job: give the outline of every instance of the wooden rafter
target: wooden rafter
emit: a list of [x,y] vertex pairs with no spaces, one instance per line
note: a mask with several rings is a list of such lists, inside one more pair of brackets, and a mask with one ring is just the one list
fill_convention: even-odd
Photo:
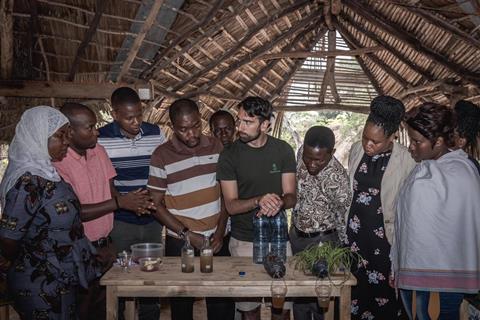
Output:
[[393,22],[386,19],[370,7],[369,7],[361,0],[344,0],[344,3],[352,10],[359,14],[363,19],[389,33],[431,59],[436,62],[442,65],[446,68],[460,77],[477,86],[480,86],[480,74],[468,70],[459,64],[451,61],[446,57],[425,46],[421,41],[398,25],[394,24]]
[[432,73],[415,62],[405,57],[398,49],[391,45],[373,32],[369,31],[365,26],[355,22],[351,17],[346,14],[342,13],[339,16],[339,17],[367,37],[379,44],[388,51],[399,60],[406,65],[411,69],[422,76],[425,79],[429,81],[433,81],[434,77]]
[[[243,98],[247,96],[250,90],[252,90],[279,62],[279,60],[272,60],[264,67],[257,73],[250,83],[248,87],[243,90],[240,96]],[[321,30],[318,30],[318,25],[314,25],[307,29],[306,28],[305,32],[300,33],[282,50],[288,51],[292,50],[295,46],[301,39],[306,37],[309,33],[317,29],[317,36],[314,37],[313,42],[312,40],[307,49],[311,50],[315,45],[318,41],[318,33],[324,34],[325,30],[324,26]]]
[[250,29],[248,33],[233,47],[224,53],[216,60],[207,65],[204,69],[194,73],[191,78],[189,77],[181,82],[174,86],[173,91],[178,91],[201,76],[206,74],[220,64],[225,60],[230,58],[237,53],[239,49],[243,47],[247,42],[261,30],[274,22],[279,19],[299,9],[311,1],[307,0],[298,0],[295,4],[288,7],[265,19],[260,23],[254,27]]
[[1,72],[0,77],[3,79],[10,79],[12,75],[13,65],[13,53],[14,49],[13,38],[13,20],[12,16],[13,8],[13,0],[0,0],[0,21],[2,22],[2,26],[0,28],[0,68]]
[[196,32],[215,16],[215,15],[222,6],[225,0],[216,0],[207,14],[203,17],[199,23],[191,25],[188,29],[179,36],[172,41],[168,47],[163,50],[158,52],[154,58],[152,63],[141,75],[142,78],[146,78],[150,76],[154,72],[157,67],[161,67],[160,65],[163,57],[167,57],[170,52],[189,37],[195,32]]
[[78,48],[73,62],[70,69],[68,77],[68,81],[73,81],[81,58],[83,57],[85,50],[93,37],[97,29],[107,1],[101,0],[96,0],[96,10],[95,15],[93,19],[90,24],[89,28],[85,34],[84,38],[80,44]]
[[[182,55],[186,55],[188,51],[194,47],[198,46],[200,42],[206,39],[210,38],[220,30],[221,30],[222,26],[236,16],[242,10],[249,6],[254,0],[250,0],[237,6],[216,23],[205,31],[200,28],[201,35],[194,39],[186,38],[190,41],[186,43],[180,48],[176,48],[177,52],[173,54],[170,58],[166,58],[166,57],[162,55],[161,58],[167,59],[162,62],[160,60],[157,65],[154,73],[157,74],[163,70],[168,67],[177,59]],[[140,78],[147,79],[151,79],[154,71],[149,66],[141,73]],[[198,49],[205,54],[206,51],[200,48]],[[223,48],[220,49],[224,52]]]
[[[401,85],[403,89],[406,89],[409,85],[407,81],[402,77],[394,70],[374,54],[370,53],[365,56],[374,63],[376,64],[385,72]],[[348,42],[350,47],[356,49],[363,47],[350,33],[349,31],[340,24],[337,24],[337,27],[345,41]]]
[[117,82],[121,82],[124,76],[128,71],[135,58],[136,57],[145,37],[156,20],[158,14],[165,0],[156,0],[153,4],[149,11],[148,15],[143,24],[141,29],[136,37],[124,62],[122,66],[119,74],[117,78]]
[[362,55],[366,53],[369,53],[386,50],[380,46],[376,46],[374,47],[366,47],[361,49],[355,50],[345,50],[323,51],[313,51],[315,52],[307,51],[286,51],[277,53],[265,54],[257,58],[257,60],[265,60],[278,59],[289,58],[293,59],[314,57],[319,58],[331,57],[342,56],[353,56]]
[[[315,12],[307,17],[301,20],[288,31],[283,33],[272,41],[258,48],[253,52],[247,55],[243,58],[233,63],[226,69],[222,71],[212,80],[205,86],[199,89],[199,91],[203,91],[207,90],[211,88],[224,79],[228,75],[236,70],[239,70],[241,67],[255,59],[257,57],[272,49],[283,41],[291,37],[299,31],[305,28],[309,24],[316,19],[319,18],[318,13],[319,12]],[[188,96],[193,96],[197,95],[197,92],[193,92],[188,94]]]
[[[462,39],[466,43],[473,46],[478,49],[480,49],[480,41],[464,31],[454,25],[450,23],[444,18],[442,18],[438,15],[421,8],[414,6],[408,6],[407,9],[412,12],[421,17],[427,21],[431,24],[442,28],[447,32],[453,35],[454,37]],[[398,3],[390,0],[388,1],[397,5]]]

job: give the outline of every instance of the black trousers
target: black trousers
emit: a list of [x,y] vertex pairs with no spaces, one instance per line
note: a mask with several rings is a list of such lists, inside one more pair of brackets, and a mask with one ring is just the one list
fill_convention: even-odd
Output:
[[[208,320],[233,320],[235,312],[235,305],[232,298],[217,298],[208,297],[206,300]],[[193,308],[194,298],[170,298],[171,308],[171,320],[193,320]],[[166,240],[166,256],[180,256],[184,241],[167,235]],[[228,245],[230,236],[229,235],[224,238],[222,249],[214,256],[230,256]],[[197,257],[199,254],[198,250],[194,250]]]

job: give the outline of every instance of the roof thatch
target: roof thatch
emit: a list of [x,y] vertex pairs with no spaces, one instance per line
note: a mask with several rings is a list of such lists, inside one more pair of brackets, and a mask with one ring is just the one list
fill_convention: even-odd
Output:
[[[477,2],[470,0],[258,0],[0,0],[2,78],[8,80],[25,80],[56,81],[57,93],[50,93],[58,106],[64,99],[81,97],[58,94],[66,83],[98,83],[98,89],[84,94],[83,100],[94,97],[90,103],[105,109],[106,86],[109,81],[152,85],[156,91],[154,99],[148,102],[150,121],[167,124],[166,109],[170,101],[181,96],[199,99],[204,119],[221,107],[231,108],[247,95],[258,95],[270,99],[278,110],[335,109],[365,112],[371,96],[381,92],[399,97],[410,107],[426,100],[447,104],[460,98],[467,98],[476,102],[480,99],[480,74],[478,62],[480,57],[479,20]],[[10,137],[18,116],[27,106],[52,103],[48,95],[31,94],[31,98],[8,98],[6,105],[0,104],[0,139],[4,141]],[[300,68],[306,57],[305,52],[316,52],[317,57],[329,55],[320,65],[320,72]],[[13,96],[28,96],[29,87],[13,91],[11,82],[0,84],[0,95],[6,92]],[[304,82],[317,83],[316,89],[304,91],[293,85],[292,78],[298,83]],[[348,49],[353,52],[343,54],[356,58],[333,58],[339,49]],[[293,103],[292,96],[313,96]],[[315,105],[302,105],[303,101],[316,101]]]

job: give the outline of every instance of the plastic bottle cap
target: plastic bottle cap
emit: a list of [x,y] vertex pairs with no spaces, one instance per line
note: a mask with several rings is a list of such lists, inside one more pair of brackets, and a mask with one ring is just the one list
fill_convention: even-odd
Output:
[[246,273],[247,272],[241,271],[240,270],[239,275],[240,277],[244,277]]

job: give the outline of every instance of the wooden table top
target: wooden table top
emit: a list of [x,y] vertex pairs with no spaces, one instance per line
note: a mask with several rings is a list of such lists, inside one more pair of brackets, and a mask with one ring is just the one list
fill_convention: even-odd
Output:
[[[113,266],[101,279],[101,284],[108,286],[183,286],[270,286],[272,279],[266,272],[263,265],[254,264],[251,257],[214,257],[213,269],[213,273],[200,273],[200,261],[198,257],[195,258],[195,271],[192,273],[181,273],[180,257],[162,257],[162,263],[158,271],[150,272],[145,272],[140,270],[139,266],[134,266],[130,268],[130,272],[125,272],[118,266]],[[318,278],[312,276],[306,275],[302,272],[294,269],[292,264],[286,263],[287,271],[284,278],[287,286],[314,286]],[[342,285],[352,286],[356,284],[356,278],[349,274],[347,276],[343,275],[333,276],[329,279],[323,280],[327,284],[331,283],[336,286]],[[245,276],[240,276],[239,272],[245,272]]]

